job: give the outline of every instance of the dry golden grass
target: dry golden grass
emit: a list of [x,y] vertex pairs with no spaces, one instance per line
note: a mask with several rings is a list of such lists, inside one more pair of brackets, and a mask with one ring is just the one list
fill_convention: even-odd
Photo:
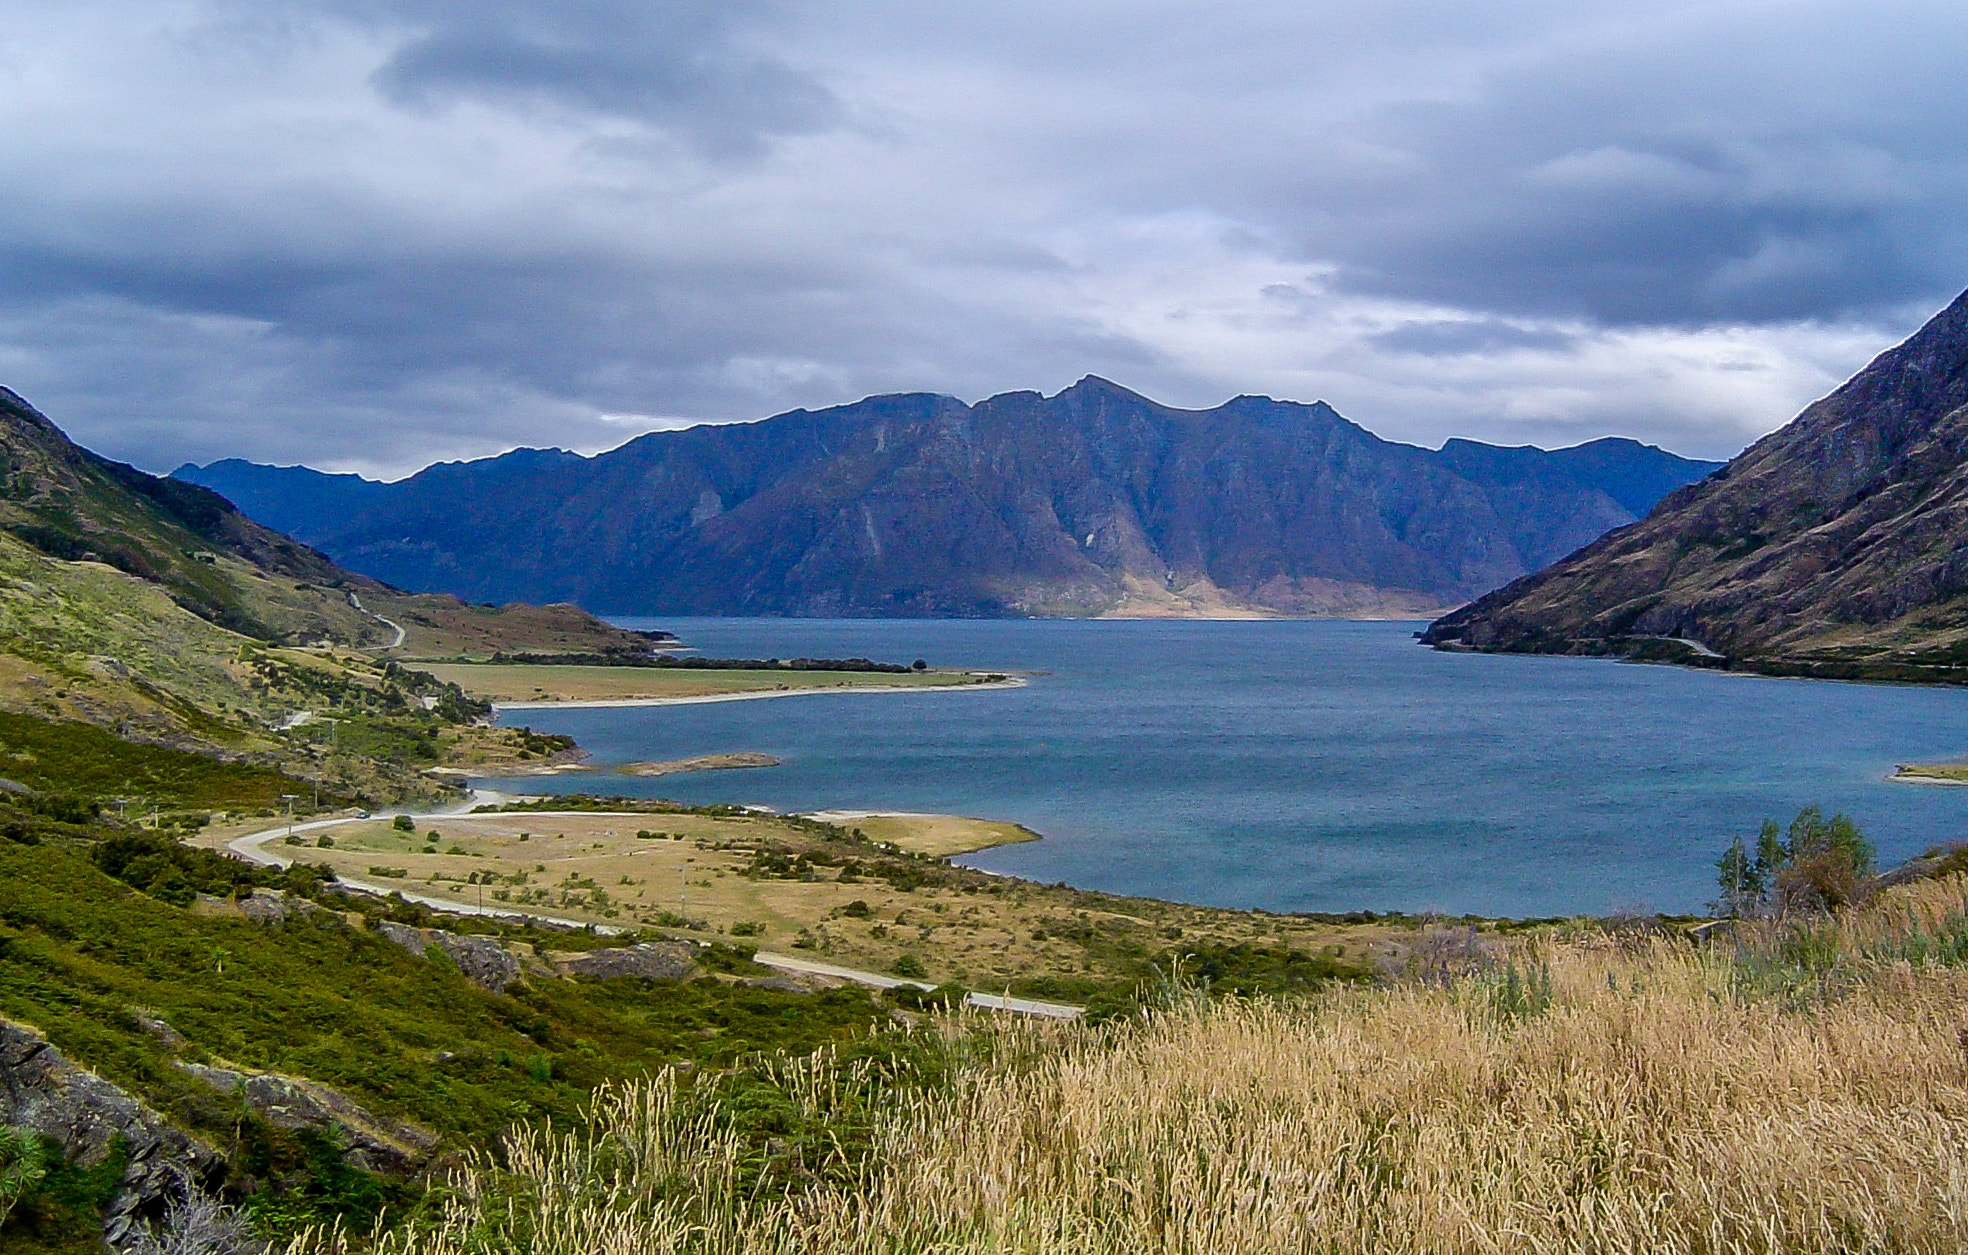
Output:
[[[334,845],[269,846],[356,879],[460,903],[620,927],[651,927],[699,941],[738,935],[766,950],[797,950],[806,957],[884,973],[905,953],[922,960],[934,978],[992,988],[1007,980],[1063,973],[1104,976],[1118,971],[1109,943],[1128,939],[1155,950],[1175,945],[1262,943],[1312,950],[1334,945],[1357,957],[1405,931],[1393,923],[1354,925],[1115,897],[968,872],[952,872],[954,884],[901,889],[872,873],[843,883],[840,866],[815,866],[810,879],[747,876],[755,850],[771,845],[794,850],[832,848],[836,857],[870,854],[866,848],[829,843],[771,815],[714,816],[672,813],[509,813],[428,819],[415,833],[397,832],[387,817],[329,829]],[[378,878],[372,867],[405,871],[404,878]],[[701,928],[679,926],[674,916],[703,923]],[[244,830],[265,830],[264,819]]]
[[983,677],[962,672],[886,673],[583,666],[425,663],[417,668],[459,686],[475,697],[499,703],[657,700],[837,689],[846,691],[959,687],[984,683]]
[[918,813],[837,811],[816,813],[815,818],[860,830],[871,840],[886,842],[912,853],[944,858],[998,846],[1042,840],[1041,835],[1016,823],[963,816]]
[[[1543,943],[1517,957],[1550,971],[1550,1005],[1509,1013],[1494,972],[1440,985],[1338,991],[1295,1006],[1189,1003],[1114,1028],[951,1027],[952,1081],[912,1092],[878,1088],[823,1059],[788,1067],[784,1088],[811,1119],[873,1103],[871,1146],[864,1156],[820,1141],[777,1190],[754,1189],[756,1155],[715,1100],[672,1074],[604,1096],[590,1140],[523,1128],[509,1141],[509,1173],[484,1160],[459,1176],[453,1212],[433,1231],[386,1240],[388,1255],[747,1253],[1059,1252],[1063,1255],[1255,1255],[1260,1252],[1641,1253],[1957,1252],[1968,1248],[1968,1103],[1960,1032],[1968,1005],[1968,975],[1956,968],[1884,964],[1843,995],[1801,1007],[1744,993],[1735,957],[1669,940],[1636,950]],[[1888,937],[1903,927],[1888,910],[1853,925],[1852,939]],[[1943,891],[1913,910],[1952,910]]]

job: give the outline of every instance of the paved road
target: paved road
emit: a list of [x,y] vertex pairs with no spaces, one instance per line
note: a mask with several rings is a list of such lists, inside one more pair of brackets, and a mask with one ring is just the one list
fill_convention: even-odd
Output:
[[[501,918],[524,921],[529,919],[581,928],[591,927],[585,922],[507,908],[485,907],[414,892],[393,884],[382,884],[338,874],[337,883],[347,888],[380,896],[398,895],[407,900],[449,913]],[[282,840],[290,833],[299,834],[366,820],[351,816],[288,825],[284,823],[275,828],[233,839],[226,847],[251,863],[282,868],[289,866],[293,860],[264,848],[269,841]],[[440,819],[465,813],[474,802],[468,801],[457,806],[412,817],[420,820]],[[594,924],[593,929],[602,936],[618,934],[624,930],[616,926]]]
[[[450,913],[565,924],[576,928],[591,927],[599,934],[614,935],[625,931],[619,927],[581,922],[537,913],[477,906],[409,891],[397,885],[385,885],[337,875],[339,885],[380,896],[396,894],[407,900]],[[927,992],[934,987],[928,983],[759,950],[753,958],[760,965],[790,972],[826,976],[880,989],[910,986]],[[268,843],[299,834],[366,820],[351,816],[282,825],[228,841],[227,848],[250,862],[285,869],[293,860],[264,848]],[[972,1007],[1054,1019],[1076,1019],[1084,1013],[1083,1007],[969,991],[965,1002]],[[463,815],[480,800],[475,796],[455,806],[414,816],[419,822]],[[595,812],[540,812],[544,815],[589,815]]]
[[393,641],[388,645],[379,648],[387,650],[401,647],[405,639],[406,633],[403,627],[392,621],[363,607],[358,595],[352,591],[348,591],[347,598],[352,607],[394,631],[396,635]]
[[[763,966],[798,973],[826,976],[883,989],[890,989],[907,986],[928,992],[934,986],[921,981],[891,976],[759,950],[753,960]],[[1085,1013],[1082,1007],[975,992],[969,992],[965,1000],[968,1006],[1059,1019],[1074,1019]]]
[[1679,637],[1667,637],[1666,639],[1678,642],[1688,646],[1700,657],[1715,658],[1719,659],[1725,657],[1704,644],[1691,638]]

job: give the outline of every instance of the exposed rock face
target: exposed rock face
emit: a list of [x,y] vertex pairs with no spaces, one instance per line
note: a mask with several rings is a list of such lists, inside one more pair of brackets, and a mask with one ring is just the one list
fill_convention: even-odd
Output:
[[379,921],[374,926],[378,933],[420,957],[425,955],[429,946],[436,945],[453,961],[467,978],[493,992],[501,992],[521,975],[520,963],[496,938],[458,934],[436,929],[418,929],[387,921]]
[[566,974],[599,977],[629,976],[650,979],[678,979],[688,976],[695,969],[695,952],[689,945],[680,943],[643,943],[634,946],[605,948],[570,956],[557,956],[557,967]]
[[1669,494],[1641,523],[1614,532],[1545,571],[1526,577],[1433,624],[1423,639],[1438,646],[1514,651],[1583,653],[1655,651],[1648,638],[1681,638],[1692,661],[1705,649],[1734,660],[1782,660],[1826,666],[1873,659],[1946,670],[1968,663],[1968,294],[1964,294],[1905,343],[1881,355],[1856,377],[1702,482]]
[[411,1175],[427,1167],[438,1140],[434,1133],[415,1124],[374,1116],[338,1091],[311,1081],[272,1073],[257,1073],[183,1063],[182,1068],[218,1089],[239,1095],[248,1106],[277,1126],[290,1129],[317,1128],[338,1130],[345,1140],[348,1162],[359,1169],[399,1176]]
[[260,519],[319,546],[353,568],[406,588],[452,591],[476,600],[571,600],[591,609],[647,613],[854,615],[1314,614],[1414,616],[1460,602],[1538,567],[1636,517],[1664,492],[1714,469],[1631,441],[1608,440],[1554,453],[1454,442],[1439,452],[1383,441],[1326,406],[1243,396],[1209,411],[1178,411],[1091,376],[1053,397],[1017,391],[971,405],[931,394],[889,396],[752,423],[651,434],[596,458],[530,449],[475,463],[438,465],[400,484],[378,485],[235,461],[175,473],[233,495]]
[[271,924],[298,917],[339,918],[339,912],[332,911],[303,897],[295,896],[278,889],[259,888],[236,902],[240,913],[257,922]]
[[223,1163],[216,1151],[167,1123],[163,1117],[118,1087],[69,1061],[32,1027],[0,1019],[0,1124],[27,1128],[55,1142],[69,1160],[86,1165],[100,1164],[120,1138],[128,1156],[121,1190],[109,1205],[104,1228],[105,1241],[117,1251],[132,1249],[140,1236],[138,1227],[164,1214],[174,1200],[223,1176]]

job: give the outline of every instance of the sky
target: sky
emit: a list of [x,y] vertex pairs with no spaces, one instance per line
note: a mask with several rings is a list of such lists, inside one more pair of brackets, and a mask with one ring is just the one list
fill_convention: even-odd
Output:
[[92,448],[155,470],[232,456],[386,476],[528,444],[598,451],[650,430],[840,404],[876,392],[1053,392],[1092,372],[1179,407],[1207,407],[1244,392],[1329,404],[1383,436],[1432,446],[1451,436],[1552,447],[1619,433],[1695,456],[1729,456],[1900,340],[1968,283],[1968,5],[1912,3],[1318,0],[1009,0],[991,5],[737,0],[0,0],[0,378]]

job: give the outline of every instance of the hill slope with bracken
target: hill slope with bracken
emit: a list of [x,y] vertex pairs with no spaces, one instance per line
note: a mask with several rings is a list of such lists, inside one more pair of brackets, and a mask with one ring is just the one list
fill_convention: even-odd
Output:
[[233,461],[178,469],[176,476],[209,485],[352,567],[401,586],[491,599],[564,600],[605,612],[897,616],[1295,614],[1416,615],[1459,603],[1550,561],[1640,514],[1661,494],[1714,468],[1623,439],[1552,452],[1455,442],[1438,452],[1383,440],[1324,405],[1244,396],[1205,412],[1174,409],[1092,376],[1052,397],[1014,391],[972,405],[932,394],[882,396],[818,412],[798,411],[758,422],[650,434],[595,458],[531,449],[473,463],[438,465],[395,485]]
[[1913,336],[1704,481],[1670,494],[1640,523],[1614,532],[1549,569],[1522,579],[1432,624],[1423,640],[1439,647],[1529,652],[1695,655],[1699,648],[1743,665],[1835,675],[1945,678],[1968,660],[1968,294],[1964,294]]

